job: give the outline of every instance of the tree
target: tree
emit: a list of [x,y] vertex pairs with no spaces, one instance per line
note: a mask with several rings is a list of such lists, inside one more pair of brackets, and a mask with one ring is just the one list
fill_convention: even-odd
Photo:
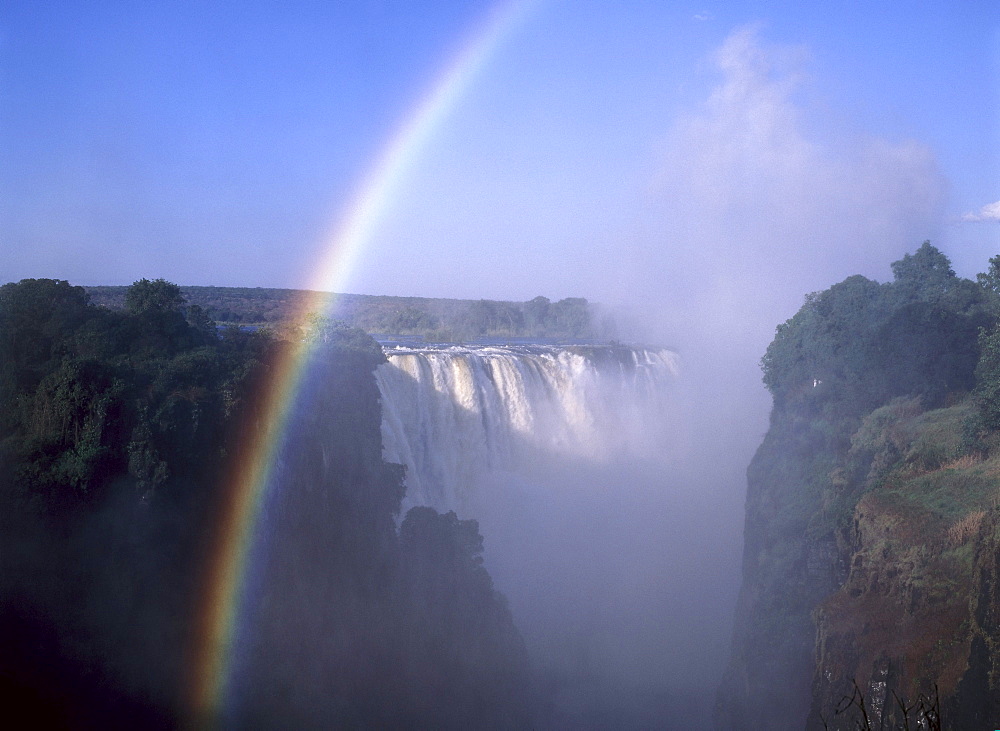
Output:
[[83,287],[75,287],[62,280],[40,279],[27,279],[0,286],[0,367],[21,370],[27,368],[32,376],[56,355],[65,341],[67,333],[84,321],[90,314],[87,295]]
[[976,384],[973,394],[979,417],[979,425],[984,429],[992,431],[1000,429],[1000,327],[991,332],[981,329],[979,333],[980,356],[975,370]]
[[211,319],[206,311],[198,305],[194,304],[187,307],[186,317],[187,323],[196,331],[201,335],[205,342],[211,342],[218,339],[215,322]]
[[550,300],[543,296],[538,296],[525,303],[524,307],[527,318],[529,328],[533,331],[533,334],[540,335],[545,333],[550,305]]
[[141,314],[152,311],[161,312],[179,312],[185,303],[185,299],[179,286],[161,278],[151,281],[144,278],[137,281],[130,286],[125,295],[125,307],[131,314]]
[[61,359],[68,349],[68,334],[93,314],[83,287],[75,287],[62,280],[40,279],[26,279],[19,282],[0,286],[0,438],[13,429],[19,420],[22,409],[17,400],[33,392],[44,377],[58,367]]
[[987,272],[977,274],[977,283],[985,300],[984,308],[995,318],[1000,318],[1000,255],[989,258],[989,267]]
[[589,335],[591,327],[589,302],[584,298],[577,298],[565,298],[554,303],[549,308],[548,313],[549,325],[560,337],[585,337]]
[[126,311],[133,316],[130,323],[138,330],[127,337],[133,358],[146,359],[156,357],[171,357],[180,351],[205,342],[205,333],[188,323],[184,311],[185,299],[178,285],[159,279],[153,280],[141,279],[129,287],[125,296]]
[[[123,466],[119,447],[125,438],[124,398],[125,386],[110,365],[102,361],[65,358],[59,368],[45,377],[31,399],[31,411],[21,417],[25,438],[21,469],[17,472],[25,489],[45,491],[53,508],[87,496],[92,499],[94,492],[106,487]],[[67,491],[75,493],[71,498]]]
[[860,390],[870,372],[871,334],[884,320],[883,288],[877,283],[859,275],[854,275],[822,292],[808,295],[803,306],[794,317],[777,328],[775,337],[761,361],[764,383],[774,396],[776,404],[784,404],[788,399],[820,394],[843,398]]
[[924,241],[920,248],[913,254],[904,255],[903,259],[890,264],[894,277],[893,289],[901,299],[918,300],[937,299],[954,287],[958,280],[948,258],[928,241]]
[[977,281],[980,286],[989,291],[1000,296],[1000,254],[989,258],[989,268],[987,272],[977,274]]

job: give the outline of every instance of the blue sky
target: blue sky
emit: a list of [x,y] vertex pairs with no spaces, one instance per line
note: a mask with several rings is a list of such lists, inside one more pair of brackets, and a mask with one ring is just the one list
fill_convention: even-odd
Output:
[[[821,7],[806,3],[538,0],[496,48],[414,158],[344,288],[362,293],[518,299],[575,296],[616,303],[656,298],[728,317],[734,298],[762,297],[762,318],[787,318],[807,292],[857,272],[885,280],[891,261],[929,237],[951,257],[960,274],[972,276],[1000,249],[1000,216],[983,208],[1000,200],[1000,4],[993,2],[848,2]],[[9,0],[0,9],[0,281],[53,276],[81,284],[127,284],[141,277],[163,277],[182,284],[297,287],[307,284],[365,171],[493,2],[256,2],[40,3]]]

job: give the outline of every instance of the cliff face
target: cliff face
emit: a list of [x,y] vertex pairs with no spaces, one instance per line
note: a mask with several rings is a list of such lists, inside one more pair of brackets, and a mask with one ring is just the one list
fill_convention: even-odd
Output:
[[801,729],[808,713],[813,663],[814,627],[810,616],[813,608],[836,588],[843,572],[840,552],[832,534],[816,535],[810,531],[811,517],[822,510],[822,475],[831,472],[831,445],[826,422],[787,412],[775,412],[770,429],[749,468],[742,586],[738,601],[732,655],[720,689],[717,710],[717,727],[735,729]]
[[[910,420],[911,436],[905,445],[907,456],[883,478],[882,483],[860,499],[854,511],[849,550],[851,571],[843,586],[819,604],[813,615],[817,627],[810,727],[849,728],[866,713],[872,724],[893,728],[915,723],[921,710],[940,713],[945,728],[969,728],[964,719],[987,723],[997,716],[989,701],[998,691],[986,668],[996,662],[995,643],[997,597],[991,582],[996,570],[997,549],[996,533],[1000,520],[996,507],[1000,460],[981,460],[971,455],[935,465],[915,457],[929,433],[962,414],[961,407],[922,414]],[[857,693],[865,698],[865,711],[845,699]]]
[[955,694],[945,709],[945,713],[954,720],[955,726],[967,728],[995,726],[1000,718],[1000,517],[995,499],[993,508],[981,524],[977,535],[972,564],[972,585],[970,594],[968,667],[958,684]]
[[866,718],[875,728],[914,726],[922,713],[942,718],[943,728],[983,728],[1000,720],[1000,504],[1000,457],[963,452],[962,431],[972,412],[968,403],[925,411],[917,398],[899,398],[867,415],[845,441],[820,414],[776,412],[769,433],[749,469],[744,576],[731,662],[718,698],[717,724],[725,728],[804,728],[853,729]]
[[[1000,728],[1000,330],[996,329],[1000,301],[990,278],[981,275],[979,284],[957,278],[942,254],[926,243],[917,253],[893,264],[894,282],[881,285],[857,276],[809,297],[797,316],[780,326],[762,362],[764,381],[774,398],[770,429],[748,470],[743,579],[730,661],[717,698],[716,726],[728,729],[797,729],[914,728],[921,721],[933,728]],[[990,262],[1000,271],[1000,256]]]
[[522,728],[530,725],[531,695],[526,651],[508,608],[482,564],[483,541],[476,522],[422,508],[410,510],[397,531],[394,520],[403,495],[403,467],[382,461],[380,397],[372,370],[385,359],[378,345],[362,333],[347,330],[315,354],[291,415],[268,526],[274,537],[259,561],[252,634],[241,648],[245,689],[230,724],[237,727],[376,728]]

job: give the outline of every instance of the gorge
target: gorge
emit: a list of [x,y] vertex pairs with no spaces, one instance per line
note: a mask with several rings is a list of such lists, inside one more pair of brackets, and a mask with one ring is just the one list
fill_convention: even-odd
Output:
[[[556,728],[854,728],[862,717],[900,727],[933,709],[951,729],[991,724],[997,715],[998,491],[1000,468],[1000,256],[976,282],[956,277],[946,257],[928,243],[893,265],[894,281],[882,284],[857,275],[807,298],[799,313],[779,328],[761,363],[773,404],[769,429],[752,461],[725,452],[724,428],[743,429],[719,372],[665,349],[614,344],[381,345],[360,329],[312,318],[308,330],[217,329],[168,282],[141,280],[129,290],[124,311],[98,307],[65,281],[31,280],[0,286],[0,599],[0,694],[8,707],[53,725],[173,727],[190,721],[224,727],[336,726]],[[247,585],[232,615],[231,663],[219,674],[214,704],[193,707],[186,695],[211,549],[226,532],[218,517],[232,470],[261,444],[263,381],[305,337],[312,339],[246,555]],[[749,461],[742,585],[737,604],[731,545],[740,537],[719,488],[731,463]]]
[[711,511],[693,492],[679,453],[686,436],[678,401],[683,365],[675,352],[623,345],[521,345],[387,347],[387,360],[375,372],[382,400],[384,459],[406,466],[404,508],[422,504],[477,520],[485,540],[484,563],[509,602],[515,621],[525,638],[536,676],[548,696],[538,715],[543,728],[586,728],[617,724],[636,728],[667,722],[689,727],[707,726],[710,704],[703,689],[716,683],[727,638],[730,604],[719,600],[722,556],[712,548]]

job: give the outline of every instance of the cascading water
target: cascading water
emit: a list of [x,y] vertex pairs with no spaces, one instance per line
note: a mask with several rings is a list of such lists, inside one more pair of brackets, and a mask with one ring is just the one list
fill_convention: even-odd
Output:
[[673,352],[618,346],[390,347],[376,373],[383,408],[382,430],[385,460],[407,465],[405,510],[422,504],[478,520],[485,543],[484,561],[497,587],[506,596],[549,705],[539,710],[538,728],[707,728],[713,688],[728,649],[731,599],[711,577],[728,569],[729,555],[716,549],[733,530],[721,520],[712,467],[691,459],[698,451],[691,435],[692,413]]
[[665,417],[669,387],[677,373],[677,358],[671,351],[610,346],[530,346],[395,348],[387,350],[388,362],[377,369],[376,377],[382,397],[384,457],[407,467],[405,508],[420,504],[466,512],[473,494],[486,480],[499,474],[526,476],[554,458],[597,463],[613,457],[648,457],[657,451],[656,437]]

